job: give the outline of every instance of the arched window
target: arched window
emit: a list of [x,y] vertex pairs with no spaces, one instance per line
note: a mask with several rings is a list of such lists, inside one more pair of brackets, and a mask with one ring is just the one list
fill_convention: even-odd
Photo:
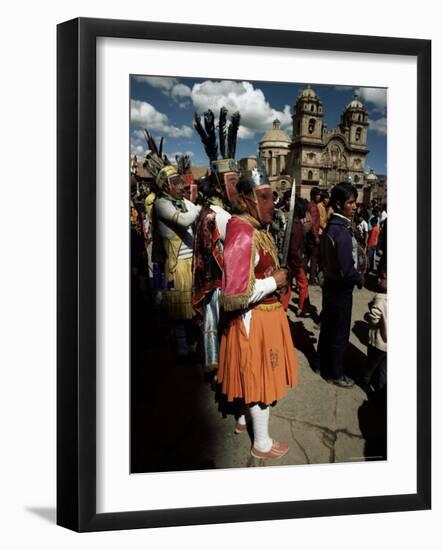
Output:
[[358,121],[361,121],[362,120],[362,116],[360,113],[358,116]]
[[357,141],[359,141],[361,137],[362,128],[360,127],[359,126],[356,130],[355,139]]
[[312,170],[309,170],[308,173],[308,180],[312,180],[313,178],[313,174]]
[[358,175],[355,175],[354,178],[354,183],[358,183],[360,179]]
[[308,131],[310,134],[314,133],[316,121],[314,119],[310,119],[308,127]]
[[314,112],[314,105],[311,105],[311,112]]

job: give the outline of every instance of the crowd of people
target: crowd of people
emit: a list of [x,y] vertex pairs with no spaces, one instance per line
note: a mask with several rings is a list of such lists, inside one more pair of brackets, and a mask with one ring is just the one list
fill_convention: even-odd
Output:
[[163,140],[158,144],[146,129],[146,137],[149,149],[144,162],[156,183],[144,189],[134,175],[131,179],[131,245],[133,285],[152,296],[167,318],[178,362],[194,365],[200,362],[215,391],[232,405],[235,415],[234,432],[241,433],[250,425],[253,431],[252,457],[279,459],[289,451],[287,443],[276,441],[269,435],[269,410],[298,383],[298,366],[287,315],[287,308],[293,287],[298,293],[296,316],[305,318],[313,313],[308,286],[322,286],[322,309],[319,318],[318,371],[326,381],[342,388],[351,388],[355,382],[344,373],[344,356],[350,333],[353,289],[364,287],[366,276],[378,277],[378,292],[370,303],[365,319],[369,325],[368,362],[361,376],[361,383],[366,391],[382,390],[386,384],[387,303],[386,298],[386,205],[381,207],[374,201],[367,207],[357,203],[357,190],[350,182],[341,182],[328,191],[313,186],[308,201],[288,191],[282,195],[274,191],[259,159],[253,169],[240,173],[235,162],[236,140],[241,117],[235,112],[227,125],[227,109],[221,108],[218,125],[211,110],[206,111],[203,121],[195,114],[194,125],[208,157],[208,173],[197,182],[193,177],[189,158],[183,155],[172,164],[162,150]]

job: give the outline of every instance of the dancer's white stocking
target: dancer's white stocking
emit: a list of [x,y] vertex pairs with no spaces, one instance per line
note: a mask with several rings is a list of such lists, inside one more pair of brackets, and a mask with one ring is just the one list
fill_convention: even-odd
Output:
[[262,409],[258,404],[253,406],[249,409],[253,427],[254,437],[253,447],[262,452],[268,452],[272,447],[273,442],[269,435],[269,408]]

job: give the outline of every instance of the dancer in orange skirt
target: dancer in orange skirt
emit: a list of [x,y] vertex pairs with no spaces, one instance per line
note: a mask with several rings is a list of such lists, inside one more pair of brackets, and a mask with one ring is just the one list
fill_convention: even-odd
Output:
[[[288,285],[287,270],[279,268],[276,248],[272,235],[266,230],[271,221],[274,208],[272,190],[262,166],[258,165],[249,176],[241,176],[237,184],[237,206],[243,213],[232,217],[228,223],[224,248],[224,267],[221,297],[221,303],[224,309],[226,320],[221,336],[220,351],[220,361],[217,378],[221,391],[229,401],[238,400],[246,405],[252,422],[254,438],[251,454],[257,458],[280,458],[287,453],[289,444],[275,441],[269,436],[269,407],[286,395],[287,389],[297,384],[297,366],[295,353],[287,318],[276,291]],[[234,431],[238,433],[246,430],[246,415],[241,415]]]

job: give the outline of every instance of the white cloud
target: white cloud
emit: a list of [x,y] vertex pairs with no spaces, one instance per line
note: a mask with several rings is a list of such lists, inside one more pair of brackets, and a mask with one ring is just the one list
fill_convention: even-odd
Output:
[[171,96],[175,98],[179,98],[190,97],[192,92],[190,87],[186,85],[182,84],[177,84],[172,87],[171,92]]
[[272,108],[261,90],[256,88],[250,82],[222,81],[208,81],[193,85],[191,97],[196,111],[201,114],[210,108],[218,118],[220,108],[225,105],[230,115],[239,110],[241,117],[241,124],[238,136],[244,139],[253,138],[256,133],[261,134],[270,129],[275,118],[279,119],[283,129],[289,129],[292,122],[290,108],[287,104],[282,112]]
[[148,76],[135,76],[134,79],[139,82],[143,82],[149,84],[154,87],[162,90],[163,91],[170,91],[179,81],[175,78],[168,77]]
[[362,87],[355,90],[355,92],[363,103],[369,103],[374,107],[372,111],[384,113],[386,108],[387,94],[386,89],[380,88],[372,88]]
[[145,148],[141,145],[137,145],[136,143],[131,142],[131,146],[130,151],[132,156],[136,155],[138,159],[139,160],[144,158],[147,152]]
[[375,132],[380,135],[387,135],[387,120],[386,116],[376,120],[370,120],[369,118],[369,122],[370,124],[369,129]]
[[137,130],[136,130],[132,133],[133,137],[134,137],[138,140],[142,140],[144,143],[145,139],[145,134],[143,130],[139,129]]
[[146,102],[135,100],[131,100],[131,123],[147,129],[150,131],[156,131],[163,136],[167,136],[176,138],[181,137],[191,137],[192,133],[192,128],[184,125],[177,127],[169,124],[168,116],[158,111],[150,104]]
[[146,83],[161,90],[163,94],[171,98],[182,107],[187,106],[189,103],[182,100],[191,96],[191,88],[188,86],[179,82],[177,78],[169,77],[145,76],[134,76],[135,81]]

